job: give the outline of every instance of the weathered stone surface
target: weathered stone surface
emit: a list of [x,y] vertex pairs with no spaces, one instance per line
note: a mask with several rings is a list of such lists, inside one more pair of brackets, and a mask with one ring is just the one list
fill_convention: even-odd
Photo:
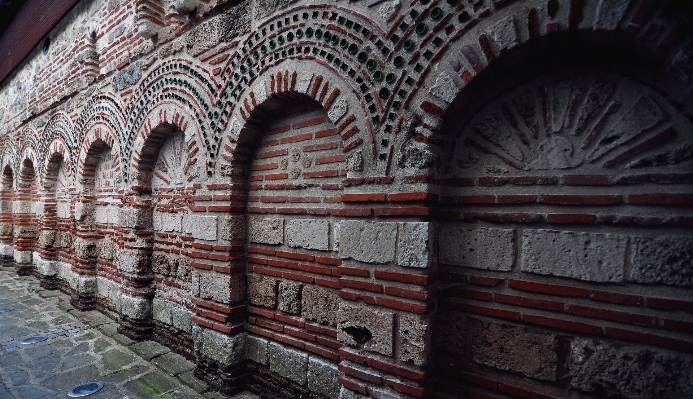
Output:
[[301,385],[305,385],[307,381],[308,363],[308,355],[292,348],[278,344],[274,342],[270,342],[268,347],[270,366],[270,370]]
[[679,236],[660,236],[656,237],[634,237],[631,260],[632,270],[629,280],[641,283],[660,283],[688,287],[693,287],[693,237]]
[[622,19],[624,14],[628,8],[631,0],[600,0],[599,4],[598,4],[596,13],[597,17],[594,23],[594,29],[614,30]]
[[301,307],[301,291],[302,285],[298,283],[289,281],[281,281],[279,284],[279,310],[286,313],[293,314],[299,314]]
[[337,398],[338,396],[341,385],[338,381],[339,371],[336,365],[327,362],[311,355],[308,362],[307,383],[308,389],[316,393],[321,394],[328,398]]
[[600,234],[581,232],[549,230],[532,230],[524,230],[521,263],[521,270],[525,272],[566,277],[595,282],[621,282],[624,278],[625,253],[628,240],[626,236],[615,234]]
[[49,277],[56,276],[59,270],[56,262],[52,261],[44,260],[38,253],[34,252],[33,255],[33,264],[37,271],[43,276]]
[[189,53],[194,56],[202,53],[210,49],[222,41],[228,42],[241,35],[250,31],[250,21],[247,1],[242,3],[215,17],[208,19],[193,30],[185,38],[187,48]]
[[517,34],[514,19],[510,17],[506,17],[488,28],[487,32],[492,39],[501,50],[512,48],[517,44]]
[[397,229],[397,223],[385,222],[343,221],[340,226],[339,254],[341,258],[352,258],[358,261],[369,263],[386,263],[394,260]]
[[338,340],[348,345],[361,347],[367,350],[380,353],[389,356],[393,355],[393,335],[394,313],[389,311],[373,308],[368,306],[352,304],[344,301],[339,302],[338,319]]
[[339,394],[339,399],[367,399],[367,397],[363,395],[361,395],[347,388],[341,386]]
[[262,365],[269,365],[268,345],[268,341],[265,339],[253,336],[254,335],[247,335],[246,340],[245,348],[246,352],[246,358]]
[[151,301],[145,298],[131,296],[127,294],[121,294],[121,311],[123,315],[128,317],[132,319],[145,319],[151,317],[152,312],[152,308]]
[[474,339],[472,345],[472,357],[475,362],[487,366],[519,373],[532,378],[549,381],[555,381],[556,377],[557,359],[555,348],[555,335],[524,327],[509,324],[484,321],[473,319]]
[[431,87],[428,93],[435,97],[448,103],[451,103],[456,97],[460,90],[456,83],[450,74],[446,71],[441,71],[436,79],[435,83]]
[[191,318],[194,314],[190,310],[182,306],[176,304],[171,307],[171,311],[172,325],[179,330],[189,333],[193,332],[192,331],[192,322]]
[[73,244],[74,251],[76,256],[83,259],[95,258],[98,254],[96,244],[96,242],[78,237],[75,240]]
[[224,240],[235,241],[246,241],[247,237],[247,227],[248,221],[246,215],[229,215],[224,217],[224,218],[220,224],[220,238]]
[[170,301],[157,297],[152,300],[152,309],[153,319],[168,325],[172,324],[171,316],[172,318],[172,304]]
[[151,267],[151,259],[149,255],[143,251],[131,250],[122,250],[117,252],[117,263],[119,270],[129,273],[133,273],[135,274],[147,272]]
[[149,209],[126,207],[120,207],[118,210],[118,222],[120,227],[130,228],[149,229],[153,228],[153,212]]
[[250,274],[248,277],[248,298],[251,304],[273,309],[276,307],[277,301],[277,280],[273,278],[256,274]]
[[282,244],[284,241],[284,219],[278,218],[265,218],[257,216],[251,216],[249,220],[248,231],[249,242],[268,244]]
[[245,298],[245,285],[242,278],[238,276],[221,274],[213,272],[195,270],[192,274],[192,294],[200,297],[203,299],[210,299],[222,303],[235,303]]
[[298,0],[257,0],[253,9],[256,18],[263,18],[292,3],[296,2]]
[[137,83],[141,77],[142,69],[139,61],[132,64],[116,73],[113,77],[112,85],[113,89],[117,92],[125,89]]
[[432,338],[430,321],[422,317],[403,313],[399,317],[399,345],[400,361],[412,362],[417,366],[422,366],[428,363],[431,353]]
[[183,218],[184,233],[192,235],[193,238],[205,240],[217,240],[217,216],[209,216],[185,215]]
[[245,344],[246,334],[240,334],[231,336],[194,324],[193,323],[192,330],[194,348],[196,355],[205,357],[216,361],[226,366],[235,365],[241,362],[245,359]]
[[688,398],[693,392],[693,382],[690,377],[693,369],[693,356],[656,351],[635,345],[624,345],[598,340],[575,338],[571,345],[571,351],[568,361],[568,368],[572,377],[570,387],[602,397],[625,397],[635,399],[657,398],[670,399]]
[[314,285],[305,285],[302,290],[302,302],[301,311],[302,316],[308,320],[316,321],[321,324],[326,324],[332,326],[336,325],[339,298],[335,291]]
[[327,220],[313,219],[293,219],[288,222],[286,228],[286,243],[291,247],[305,248],[306,249],[329,250],[329,223]]
[[435,331],[436,329],[435,340],[436,346],[447,351],[461,355],[465,353],[466,339],[467,332],[465,326],[466,318],[455,312],[443,311],[439,311],[436,316]]
[[397,249],[397,265],[406,267],[427,268],[433,266],[433,262],[435,258],[435,226],[429,222],[408,222],[404,223],[399,223],[399,231]]
[[515,255],[515,237],[514,230],[481,227],[475,228],[465,228],[450,223],[442,226],[439,236],[439,254],[440,262],[445,264],[501,271],[511,271],[513,266]]

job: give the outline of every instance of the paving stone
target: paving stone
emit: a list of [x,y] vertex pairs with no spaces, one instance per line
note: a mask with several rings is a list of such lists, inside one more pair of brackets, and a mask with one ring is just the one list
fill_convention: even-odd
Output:
[[194,370],[195,365],[180,355],[172,352],[170,352],[152,359],[152,362],[174,376],[188,371]]
[[195,377],[193,371],[188,371],[178,375],[177,377],[180,382],[189,387],[199,394],[209,391],[209,386],[205,383]]
[[179,382],[174,378],[158,371],[154,371],[147,374],[127,383],[124,385],[127,390],[132,393],[147,398],[153,398],[177,387]]
[[112,336],[113,339],[118,343],[125,346],[130,346],[136,343],[138,341],[135,341],[129,338],[124,335],[117,333]]
[[139,355],[146,360],[150,360],[156,357],[170,352],[170,349],[154,341],[145,341],[141,342],[138,342],[130,346],[130,349],[137,353]]
[[97,329],[107,336],[112,336],[116,334],[117,334],[118,323],[108,323],[108,324],[104,324],[97,327]]
[[128,353],[123,350],[119,349],[113,349],[104,353],[102,358],[103,364],[105,370],[117,370],[122,368],[127,365],[134,363],[136,359],[132,354]]

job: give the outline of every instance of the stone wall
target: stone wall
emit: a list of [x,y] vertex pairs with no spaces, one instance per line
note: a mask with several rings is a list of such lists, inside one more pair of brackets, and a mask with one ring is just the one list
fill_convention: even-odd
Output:
[[0,252],[3,266],[38,277],[44,287],[64,289],[77,309],[98,309],[120,322],[120,331],[134,339],[157,339],[196,362],[196,375],[229,394],[246,388],[267,397],[384,398],[690,397],[693,393],[693,212],[693,37],[689,28],[693,5],[680,1],[621,0],[412,0],[358,1],[84,0],[50,33],[51,45],[45,55],[38,49],[0,87],[0,132],[2,136],[2,180],[0,190]]

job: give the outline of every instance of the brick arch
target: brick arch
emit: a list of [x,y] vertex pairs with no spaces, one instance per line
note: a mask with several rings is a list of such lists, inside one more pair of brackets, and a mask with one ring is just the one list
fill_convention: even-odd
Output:
[[57,168],[59,164],[64,162],[67,166],[68,176],[70,180],[74,179],[74,175],[72,173],[73,155],[67,144],[62,137],[56,137],[47,145],[47,149],[42,158],[43,160],[39,175],[43,177],[44,187],[46,179],[57,177]]
[[97,124],[92,126],[84,135],[82,141],[76,154],[76,182],[80,182],[84,179],[95,179],[94,175],[97,158],[105,149],[110,149],[114,154],[117,172],[122,174],[122,168],[121,147],[119,139],[109,126],[101,124]]
[[368,170],[374,162],[373,143],[374,139],[371,125],[365,119],[367,112],[355,91],[350,85],[329,68],[310,63],[310,69],[306,68],[308,61],[286,61],[273,68],[267,68],[239,98],[230,116],[227,129],[222,136],[219,155],[220,163],[233,163],[235,149],[240,144],[245,144],[256,139],[258,133],[256,128],[268,114],[264,108],[278,99],[307,98],[317,102],[327,114],[328,118],[335,126],[340,148],[346,156],[351,156],[358,152],[363,152],[361,168],[348,171],[350,176],[373,172]]
[[165,102],[159,104],[151,110],[136,134],[132,149],[132,155],[130,161],[132,166],[130,180],[131,185],[150,190],[151,179],[157,156],[162,145],[171,133],[178,131],[183,132],[187,144],[191,162],[204,167],[204,176],[208,175],[209,166],[203,151],[203,141],[202,134],[197,122],[188,111],[180,108],[178,104]]
[[[681,327],[663,328],[655,319],[680,320],[683,315],[653,303],[674,303],[678,292],[689,291],[692,283],[683,265],[677,265],[668,254],[684,252],[691,241],[691,219],[686,209],[693,203],[690,169],[691,159],[670,157],[675,148],[691,148],[691,100],[690,94],[671,85],[668,79],[645,80],[608,64],[608,71],[593,63],[581,68],[558,65],[524,76],[518,72],[513,79],[492,79],[496,72],[490,66],[458,94],[473,100],[447,109],[433,98],[423,102],[421,110],[439,119],[439,129],[427,128],[429,137],[444,133],[451,156],[441,159],[436,172],[431,172],[430,194],[441,197],[435,208],[439,217],[438,256],[442,284],[451,287],[440,295],[437,322],[437,390],[455,399],[464,379],[470,392],[488,393],[480,382],[489,377],[499,383],[500,390],[513,394],[518,374],[526,379],[521,388],[532,395],[567,396],[571,390],[598,397],[597,380],[583,375],[586,366],[567,354],[585,354],[593,349],[608,350],[617,358],[646,353],[667,354],[667,363],[685,360],[693,345]],[[519,340],[545,343],[528,351],[506,351]],[[654,375],[656,366],[628,364],[632,374]],[[565,386],[560,385],[564,363],[578,379]],[[654,384],[642,384],[637,394],[652,397],[658,388]],[[609,388],[609,395],[633,396],[623,385]],[[528,59],[512,64],[515,72],[538,62]],[[591,358],[589,367],[603,367],[603,359]],[[461,344],[472,340],[471,354]],[[504,336],[513,336],[515,343],[504,342]],[[567,155],[557,156],[555,150],[566,150]],[[535,51],[533,56],[543,59],[542,52]],[[649,297],[638,295],[646,287]],[[672,373],[672,380],[684,377]]]

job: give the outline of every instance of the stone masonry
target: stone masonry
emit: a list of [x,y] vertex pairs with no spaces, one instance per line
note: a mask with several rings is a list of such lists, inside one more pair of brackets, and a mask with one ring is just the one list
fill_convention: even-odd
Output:
[[44,54],[40,44],[0,86],[0,264],[8,271],[34,276],[44,290],[62,290],[76,309],[99,312],[117,325],[117,333],[134,341],[154,340],[195,366],[191,373],[214,389],[231,395],[246,390],[265,398],[307,398],[688,398],[693,397],[693,140],[693,4],[683,1],[621,0],[237,0],[82,0],[47,34],[51,41]]

